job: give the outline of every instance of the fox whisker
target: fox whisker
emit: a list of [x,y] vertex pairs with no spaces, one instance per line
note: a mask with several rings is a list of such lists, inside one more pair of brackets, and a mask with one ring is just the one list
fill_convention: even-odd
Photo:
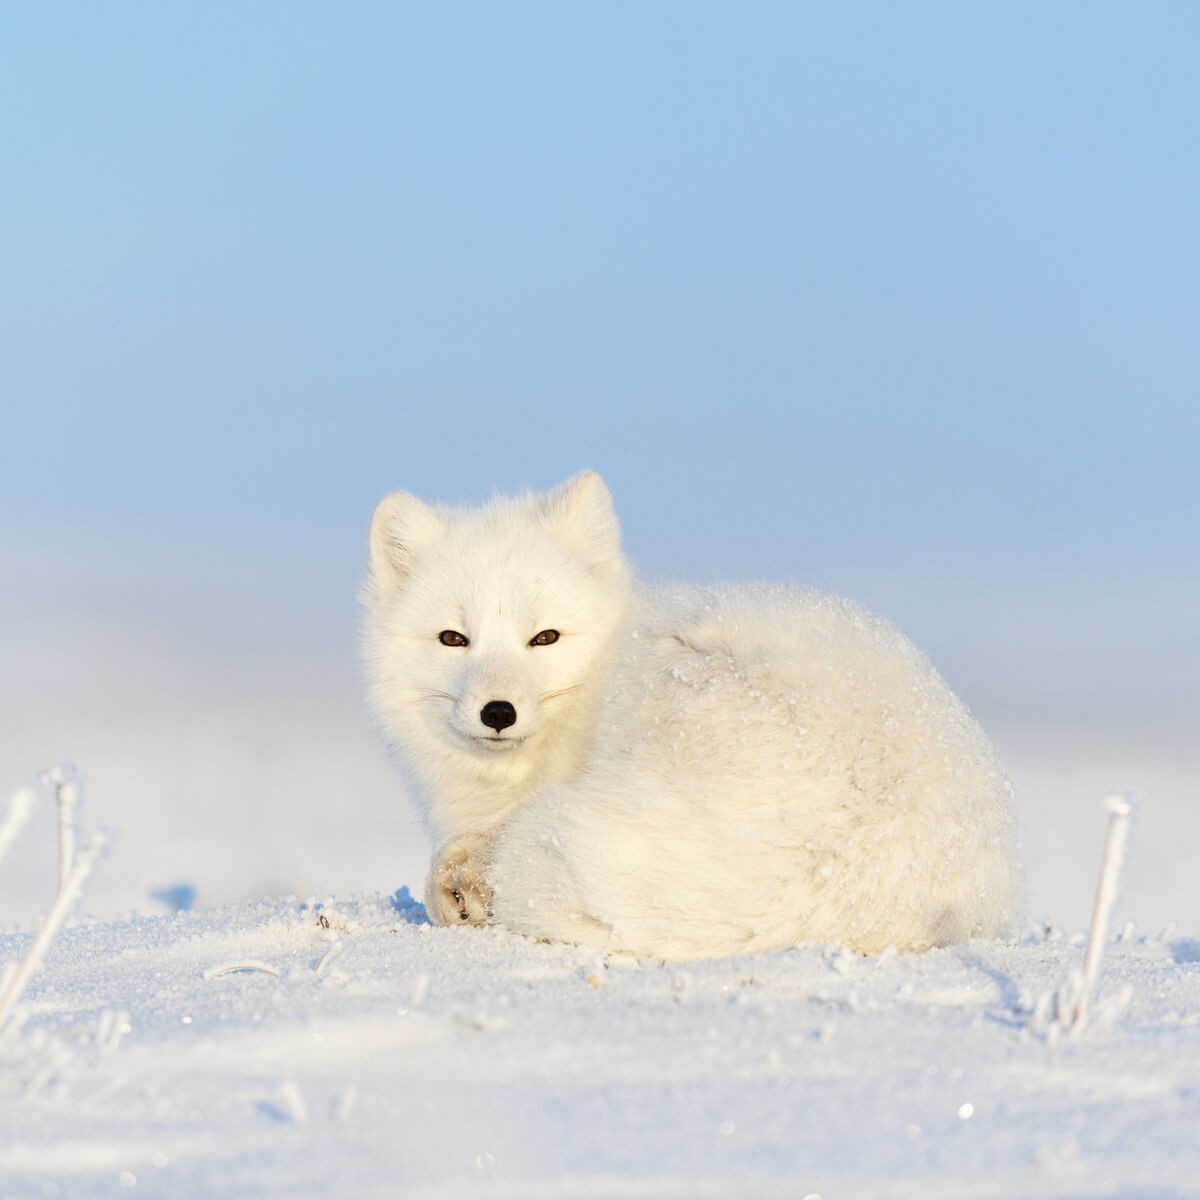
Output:
[[578,690],[582,687],[582,682],[577,683],[555,690],[543,694],[539,696],[539,702],[545,702],[562,696]]

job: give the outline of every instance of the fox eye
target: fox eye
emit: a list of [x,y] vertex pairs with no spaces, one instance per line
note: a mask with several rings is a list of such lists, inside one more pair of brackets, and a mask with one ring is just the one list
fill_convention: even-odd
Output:
[[533,637],[529,644],[531,647],[551,645],[558,640],[560,636],[558,630],[548,629],[540,632]]
[[440,643],[446,646],[457,647],[465,647],[469,645],[469,641],[467,637],[458,631],[450,630],[444,630],[437,636]]

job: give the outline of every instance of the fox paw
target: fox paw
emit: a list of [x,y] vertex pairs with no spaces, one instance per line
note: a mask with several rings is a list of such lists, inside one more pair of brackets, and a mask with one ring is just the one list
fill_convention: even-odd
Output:
[[490,916],[492,893],[486,882],[483,863],[476,847],[462,843],[453,843],[443,849],[436,858],[428,880],[425,905],[428,917],[436,924],[447,925],[464,923],[485,924]]

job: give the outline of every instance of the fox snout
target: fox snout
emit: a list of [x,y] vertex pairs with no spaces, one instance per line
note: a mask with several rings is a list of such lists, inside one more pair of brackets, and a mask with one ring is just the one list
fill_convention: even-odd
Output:
[[517,719],[517,712],[513,704],[506,700],[492,700],[483,705],[479,717],[482,724],[492,729],[498,733],[516,723]]

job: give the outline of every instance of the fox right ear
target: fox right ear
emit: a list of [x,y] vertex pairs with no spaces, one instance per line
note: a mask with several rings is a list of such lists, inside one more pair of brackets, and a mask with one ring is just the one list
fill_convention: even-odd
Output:
[[369,537],[369,586],[376,594],[396,588],[401,584],[419,550],[436,539],[441,528],[441,520],[433,510],[416,498],[406,493],[398,492],[384,497],[377,506],[372,519]]

